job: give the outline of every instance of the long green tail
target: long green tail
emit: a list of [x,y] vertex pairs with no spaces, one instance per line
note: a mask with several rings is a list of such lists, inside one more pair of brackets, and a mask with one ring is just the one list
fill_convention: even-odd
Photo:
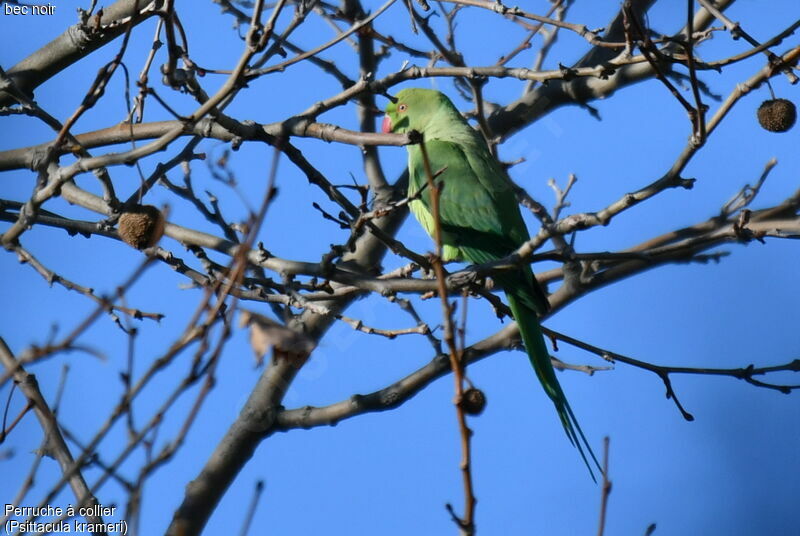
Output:
[[507,289],[506,293],[510,308],[518,325],[523,342],[532,365],[543,388],[554,404],[564,429],[571,443],[576,446],[594,481],[596,482],[595,476],[586,454],[587,450],[596,467],[602,472],[598,461],[578,423],[558,381],[548,352],[536,312],[529,307],[525,305],[525,290]]

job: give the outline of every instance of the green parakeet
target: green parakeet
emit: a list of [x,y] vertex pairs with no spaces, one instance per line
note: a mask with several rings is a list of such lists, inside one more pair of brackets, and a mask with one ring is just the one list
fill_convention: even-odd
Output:
[[[504,170],[490,152],[482,136],[468,124],[446,95],[434,90],[413,88],[400,91],[386,109],[382,131],[402,133],[414,130],[422,133],[432,172],[442,171],[435,180],[442,185],[440,200],[443,260],[464,260],[477,264],[498,260],[512,253],[530,238],[516,199]],[[568,438],[577,448],[594,478],[584,447],[599,468],[597,460],[579,425],[556,377],[538,319],[550,309],[548,300],[528,265],[518,271],[506,271],[495,276],[496,283],[505,290],[510,308],[517,323],[528,355],[541,385],[554,404]],[[413,196],[428,183],[420,145],[407,145],[409,177],[408,196]],[[410,203],[410,210],[431,237],[435,235],[429,188],[425,188],[419,197]]]

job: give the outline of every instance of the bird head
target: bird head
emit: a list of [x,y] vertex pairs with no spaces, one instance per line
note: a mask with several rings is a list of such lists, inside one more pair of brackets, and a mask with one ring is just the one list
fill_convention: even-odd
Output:
[[448,97],[439,91],[419,88],[402,89],[387,106],[381,129],[385,133],[404,133],[414,130],[425,133],[433,122],[444,114],[455,118],[459,121],[463,121],[459,113]]

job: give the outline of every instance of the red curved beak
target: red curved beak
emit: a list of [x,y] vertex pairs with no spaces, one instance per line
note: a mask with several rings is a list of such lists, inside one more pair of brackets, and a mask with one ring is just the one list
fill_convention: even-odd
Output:
[[392,123],[390,117],[386,114],[383,119],[382,125],[381,129],[383,133],[390,133],[392,129]]

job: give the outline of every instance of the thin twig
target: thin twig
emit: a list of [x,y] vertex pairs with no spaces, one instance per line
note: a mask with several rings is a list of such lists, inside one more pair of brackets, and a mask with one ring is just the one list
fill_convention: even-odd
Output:
[[603,460],[603,466],[602,475],[603,477],[601,491],[601,501],[599,519],[598,536],[603,536],[605,530],[608,499],[612,489],[612,484],[609,478],[609,446],[610,440],[608,436],[605,436],[603,444],[604,449]]
[[440,215],[440,195],[442,186],[434,184],[434,177],[424,140],[420,144],[427,182],[431,200],[431,209],[434,225],[434,238],[436,246],[435,258],[432,263],[438,285],[438,292],[441,301],[444,326],[444,339],[449,351],[450,362],[455,384],[455,394],[454,401],[461,438],[461,468],[464,490],[465,512],[463,518],[458,517],[450,507],[449,509],[464,535],[472,535],[475,531],[475,512],[476,500],[474,495],[471,468],[471,442],[472,432],[467,424],[466,415],[462,404],[464,391],[464,368],[466,363],[461,357],[457,347],[452,316],[452,308],[449,302],[445,272],[442,264],[443,246],[442,231]]

